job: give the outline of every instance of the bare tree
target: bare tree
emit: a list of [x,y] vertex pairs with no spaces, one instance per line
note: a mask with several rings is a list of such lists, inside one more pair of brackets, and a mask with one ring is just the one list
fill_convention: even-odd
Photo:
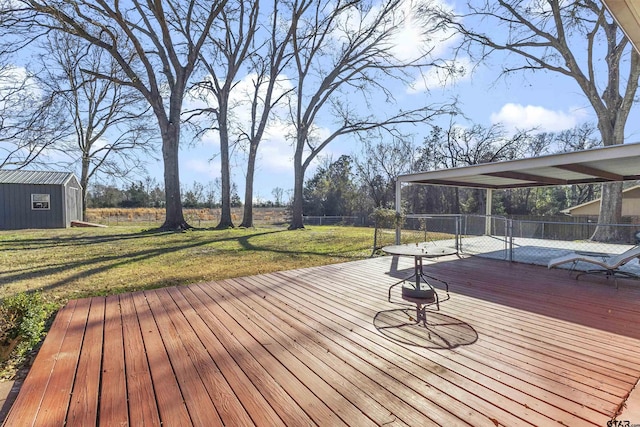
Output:
[[177,230],[188,228],[182,212],[178,158],[183,100],[191,77],[206,39],[225,2],[204,0],[150,2],[138,0],[133,0],[123,3],[104,0],[15,0],[2,11],[5,18],[13,20],[12,30],[22,29],[28,32],[35,28],[42,28],[46,31],[61,31],[81,38],[110,54],[122,69],[126,77],[114,79],[108,73],[85,70],[96,78],[115,81],[114,83],[136,89],[145,97],[157,119],[162,140],[162,153],[164,164],[164,179],[166,198],[166,220],[161,228]]
[[[274,109],[293,90],[281,87],[281,75],[291,59],[290,44],[293,34],[293,26],[289,26],[282,30],[280,9],[286,8],[287,2],[282,0],[273,0],[273,7],[268,27],[263,28],[267,39],[251,58],[252,62],[251,70],[253,74],[251,92],[249,93],[250,119],[247,128],[240,126],[241,139],[248,143],[247,167],[246,172],[243,219],[241,227],[253,227],[253,198],[254,178],[258,149]],[[300,8],[298,14],[306,9]]]
[[398,175],[410,172],[412,167],[415,154],[415,149],[408,139],[394,138],[389,142],[379,140],[374,145],[369,138],[363,141],[363,150],[361,158],[355,160],[356,170],[359,178],[365,185],[374,204],[374,208],[391,208],[395,200],[395,180]]
[[232,144],[231,113],[234,105],[230,105],[231,93],[237,83],[236,79],[243,66],[254,52],[254,37],[258,28],[259,8],[260,1],[243,0],[229,1],[221,11],[221,20],[222,30],[209,33],[207,44],[201,53],[201,61],[207,73],[207,78],[197,84],[205,98],[209,95],[213,96],[215,105],[206,107],[199,111],[213,115],[215,122],[215,128],[218,132],[220,145],[221,175],[222,192],[221,197],[222,204],[220,221],[217,228],[222,229],[234,226],[231,214],[231,192],[230,149]]
[[[404,60],[394,54],[395,36],[409,17],[419,21],[417,25],[426,33],[436,30],[438,23],[430,20],[432,13],[426,9],[407,11],[408,2],[400,0],[385,0],[373,7],[367,3],[353,0],[323,1],[300,0],[293,3],[290,24],[295,32],[292,39],[296,93],[290,107],[291,117],[295,130],[294,138],[294,193],[290,229],[303,228],[303,189],[305,172],[313,160],[328,144],[344,135],[362,133],[376,129],[383,129],[393,135],[398,135],[396,127],[403,124],[424,122],[442,111],[438,108],[428,107],[406,110],[398,107],[397,113],[381,118],[372,103],[375,96],[379,96],[389,104],[393,104],[395,99],[388,86],[390,81],[402,81],[409,84],[410,79],[406,71],[425,66],[426,51],[416,59]],[[323,114],[332,118],[333,124],[328,136],[319,136],[316,131]],[[366,105],[366,111],[357,109],[358,105]]]
[[[580,88],[595,112],[603,145],[608,146],[624,143],[624,129],[637,91],[640,74],[639,56],[603,4],[594,0],[542,0],[533,2],[518,0],[487,1],[481,2],[469,2],[467,6],[470,12],[465,15],[455,17],[448,22],[465,37],[464,47],[466,52],[483,58],[495,52],[505,52],[519,59],[514,63],[505,63],[503,70],[504,75],[522,72],[551,71],[573,79]],[[622,182],[603,185],[599,224],[620,223]],[[614,227],[598,227],[591,239],[603,241],[620,240]]]
[[[72,158],[73,163],[80,162],[80,183],[83,189],[83,216],[86,216],[87,194],[90,182],[95,175],[102,174],[121,179],[144,169],[138,154],[152,155],[152,144],[158,133],[151,123],[150,108],[137,90],[114,82],[126,78],[112,56],[101,49],[84,43],[79,39],[64,33],[50,33],[43,47],[47,57],[42,58],[43,71],[38,75],[39,84],[45,89],[53,104],[65,112],[75,131],[75,138],[58,148]],[[111,77],[107,79],[97,79],[94,74],[102,72]],[[92,73],[82,72],[90,69]]]
[[282,206],[283,202],[283,200],[284,190],[280,187],[274,187],[272,190],[271,194],[273,195],[274,199],[274,204],[277,208],[278,207]]
[[64,116],[51,104],[51,100],[43,97],[35,79],[26,69],[12,66],[5,62],[0,65],[0,168],[23,168],[27,166],[36,164],[41,167],[48,163],[45,154],[62,140],[68,136],[70,130]]
[[[501,124],[496,124],[486,127],[475,124],[466,127],[456,123],[452,117],[447,130],[436,126],[429,137],[425,139],[421,155],[418,161],[421,170],[443,169],[522,158],[524,152],[528,150],[531,145],[530,131],[519,131],[510,136]],[[432,190],[435,195],[442,194],[448,196],[438,198],[441,200],[445,199],[454,213],[461,212],[461,205],[462,193],[468,194],[469,190],[462,191],[457,187],[452,188]],[[472,190],[473,201],[472,205],[484,212],[483,198],[479,189]]]

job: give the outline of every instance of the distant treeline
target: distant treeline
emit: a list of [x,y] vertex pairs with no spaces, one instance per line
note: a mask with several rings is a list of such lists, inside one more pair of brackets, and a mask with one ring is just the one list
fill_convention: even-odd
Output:
[[[377,208],[394,208],[395,194],[394,180],[381,174],[366,175],[361,164],[350,156],[344,154],[335,161],[328,160],[318,166],[314,175],[305,182],[303,196],[304,216],[350,216],[367,217]],[[600,197],[600,185],[589,185],[512,189],[493,192],[493,215],[527,215],[542,216],[557,215],[564,209]],[[409,213],[456,214],[485,214],[485,191],[480,189],[458,188],[414,185],[403,187],[403,211]],[[148,178],[142,181],[132,182],[122,188],[112,185],[97,184],[89,188],[87,201],[89,208],[161,208],[165,206],[165,194],[162,186],[153,179]],[[221,207],[219,180],[204,184],[196,182],[181,191],[183,207],[191,209],[212,209]],[[274,200],[255,199],[253,207],[289,207],[289,201],[282,200],[291,193],[275,187],[272,192]],[[243,206],[235,185],[232,191],[231,206],[235,208]]]
[[[95,184],[90,187],[87,193],[87,207],[92,208],[161,208],[165,206],[165,193],[163,187],[153,179],[147,177],[144,181],[132,182],[122,187],[114,185]],[[205,184],[196,182],[190,187],[181,190],[183,207],[191,209],[198,208],[217,208],[221,207],[219,180]],[[272,200],[254,202],[254,206],[263,207],[280,207],[284,206],[280,200],[273,201]],[[242,202],[234,184],[232,192],[231,207],[242,207]]]

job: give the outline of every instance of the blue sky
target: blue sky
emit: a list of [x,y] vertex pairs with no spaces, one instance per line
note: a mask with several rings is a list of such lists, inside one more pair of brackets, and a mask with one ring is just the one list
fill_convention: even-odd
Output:
[[[474,72],[465,74],[456,81],[443,84],[432,71],[427,70],[422,78],[416,75],[416,84],[411,86],[389,81],[388,86],[396,96],[396,104],[377,102],[376,107],[383,113],[392,114],[400,105],[404,108],[447,101],[455,97],[459,99],[459,107],[471,121],[466,122],[460,117],[459,125],[480,124],[486,126],[500,122],[508,130],[537,128],[541,131],[560,131],[587,122],[596,122],[593,110],[573,79],[550,72],[520,73],[504,79],[498,77],[504,57],[495,55],[485,64],[471,64],[469,58],[459,57],[459,64]],[[255,199],[273,200],[272,191],[277,186],[287,191],[293,187],[293,148],[285,136],[290,129],[288,123],[273,121],[260,148],[254,187]],[[183,187],[189,188],[194,181],[207,184],[220,176],[219,147],[215,133],[205,134],[201,140],[192,142],[192,136],[184,131],[180,156],[180,174]],[[396,51],[399,57],[411,58],[420,47],[418,31],[409,24],[398,33]],[[336,159],[343,154],[359,154],[360,148],[354,137],[344,137],[331,143],[322,155]],[[433,57],[448,59],[452,54],[450,50],[456,39],[448,34],[437,34],[433,46]],[[242,198],[244,191],[244,159],[242,149],[235,150],[232,175]],[[635,106],[628,121],[626,133],[628,143],[640,140],[639,108]],[[431,125],[406,127],[416,145],[429,135]],[[163,167],[160,161],[147,159],[147,173],[159,182],[163,182]],[[316,124],[319,134],[328,134],[331,119],[325,115]],[[241,76],[236,94],[239,100],[242,96],[242,88],[251,76]],[[239,122],[247,119],[247,109],[239,108],[233,112]],[[433,122],[448,127],[449,116]],[[314,174],[313,166],[307,172],[306,179]],[[282,75],[284,88],[290,82]],[[186,108],[192,107],[195,101],[188,101]],[[162,158],[158,149],[157,157]]]

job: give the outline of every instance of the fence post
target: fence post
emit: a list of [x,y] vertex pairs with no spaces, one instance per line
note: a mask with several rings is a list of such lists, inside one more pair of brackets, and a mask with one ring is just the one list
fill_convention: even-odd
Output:
[[507,219],[506,227],[507,229],[508,242],[509,261],[513,263],[513,219]]
[[458,216],[454,217],[456,218],[455,223],[455,248],[459,253],[462,252],[461,243],[461,238],[460,234],[461,230],[461,223],[462,217],[458,215]]

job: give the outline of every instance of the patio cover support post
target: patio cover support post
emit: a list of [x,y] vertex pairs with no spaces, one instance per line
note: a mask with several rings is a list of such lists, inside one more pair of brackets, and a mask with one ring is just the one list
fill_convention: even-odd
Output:
[[491,235],[491,226],[492,204],[492,199],[493,189],[487,187],[486,192],[486,207],[485,216],[486,214],[485,221],[485,235]]
[[[396,178],[396,191],[395,198],[396,218],[401,218],[401,181]],[[396,221],[396,231],[395,244],[398,245],[400,244],[401,234],[401,225],[400,221]]]

